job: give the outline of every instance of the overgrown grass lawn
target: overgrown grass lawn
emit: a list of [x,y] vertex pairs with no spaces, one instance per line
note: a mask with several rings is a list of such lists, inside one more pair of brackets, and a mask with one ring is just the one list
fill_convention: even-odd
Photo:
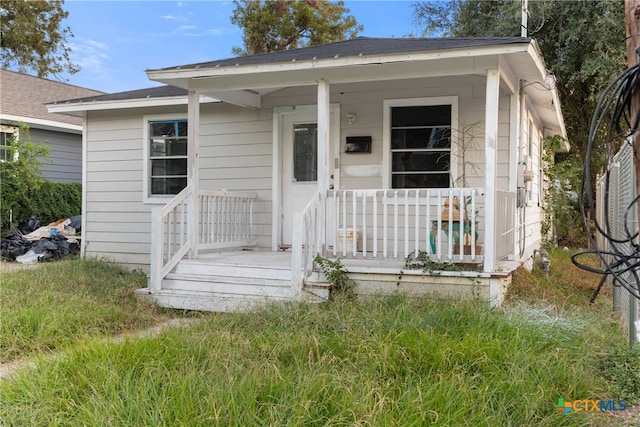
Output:
[[243,314],[214,315],[186,328],[167,330],[154,338],[132,339],[122,343],[88,342],[59,358],[0,383],[3,418],[7,425],[180,425],[199,426],[222,425],[405,425],[539,425],[597,425],[600,419],[580,413],[569,418],[553,408],[559,396],[609,397],[607,386],[596,365],[594,355],[606,349],[608,328],[593,324],[586,318],[575,324],[565,321],[549,321],[548,313],[527,310],[503,312],[477,301],[457,302],[406,298],[398,296],[358,303],[341,301],[319,307],[302,304],[274,307]]
[[169,318],[169,313],[136,301],[133,292],[136,288],[146,287],[146,278],[144,274],[127,272],[112,264],[93,260],[72,259],[49,263],[33,268],[11,272],[3,272],[0,282],[0,362],[4,363],[19,358],[29,357],[38,353],[61,349],[90,337],[118,334],[125,331],[143,328]]
[[[540,287],[543,279],[546,297],[521,291],[516,283],[509,304],[498,309],[476,300],[459,301],[391,296],[356,302],[342,299],[322,306],[300,303],[268,307],[245,313],[213,314],[182,328],[166,329],[158,335],[114,341],[88,337],[152,323],[158,313],[151,308],[143,308],[131,301],[130,291],[141,284],[115,285],[108,291],[94,279],[83,278],[83,265],[77,261],[61,267],[67,272],[54,278],[43,270],[29,271],[43,287],[49,280],[85,296],[64,309],[69,326],[59,321],[54,329],[82,331],[73,345],[57,357],[42,358],[34,369],[27,367],[0,382],[0,424],[12,426],[68,425],[109,426],[348,426],[359,425],[386,426],[603,426],[616,425],[609,415],[598,413],[575,412],[565,415],[554,408],[559,399],[625,399],[629,405],[640,400],[640,351],[629,350],[617,319],[601,306],[587,308],[580,293],[569,302],[562,294],[563,283],[554,286],[554,277],[570,269],[562,257],[553,267],[549,280],[524,271],[516,279]],[[67,296],[58,296],[55,288],[47,287],[47,299],[36,304],[39,322],[16,308],[11,333],[38,336],[39,323],[51,323],[47,313],[62,305]],[[102,265],[93,267],[128,282],[135,276]],[[117,301],[123,310],[115,312],[112,306],[100,315],[104,299]],[[87,305],[88,313],[73,314],[72,306]],[[72,342],[73,331],[56,346]],[[20,288],[11,287],[13,297],[20,299]],[[24,283],[30,294],[36,291]]]

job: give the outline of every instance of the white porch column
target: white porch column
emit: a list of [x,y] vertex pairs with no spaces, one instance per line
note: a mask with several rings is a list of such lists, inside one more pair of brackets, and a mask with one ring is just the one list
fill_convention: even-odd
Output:
[[329,177],[329,168],[327,163],[330,158],[330,143],[329,139],[330,135],[330,84],[324,80],[318,80],[317,104],[318,138],[318,149],[317,182],[319,191],[325,191],[328,189]]
[[495,234],[496,230],[495,223],[495,205],[496,199],[495,194],[496,186],[498,119],[499,95],[499,84],[500,76],[497,69],[492,69],[487,72],[486,91],[485,114],[485,225],[484,272],[493,272],[495,267],[495,250],[496,238]]
[[[329,187],[329,176],[331,169],[328,164],[331,157],[331,148],[330,137],[331,133],[330,114],[330,84],[325,80],[318,80],[317,105],[317,130],[318,144],[317,148],[318,152],[317,157],[317,180],[318,190],[321,194],[321,198],[323,202],[326,198],[326,193]],[[325,210],[321,209],[317,221],[316,228],[319,239],[319,249],[321,254],[325,254],[326,232],[327,226],[324,214]]]
[[188,111],[187,115],[188,123],[188,136],[187,141],[188,145],[187,150],[188,154],[187,163],[187,185],[193,185],[193,193],[189,205],[189,220],[187,223],[187,234],[192,243],[191,250],[191,258],[197,258],[198,254],[198,203],[199,181],[199,127],[200,112],[199,93],[196,91],[189,90],[188,95]]

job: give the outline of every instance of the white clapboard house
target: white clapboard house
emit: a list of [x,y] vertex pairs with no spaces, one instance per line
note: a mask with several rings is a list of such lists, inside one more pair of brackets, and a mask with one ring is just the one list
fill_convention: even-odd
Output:
[[[313,258],[341,259],[362,294],[402,292],[476,296],[500,304],[514,268],[530,260],[534,250],[540,248],[544,178],[541,158],[546,137],[566,134],[553,76],[548,73],[536,41],[529,38],[488,38],[386,39],[363,37],[327,45],[148,70],[149,79],[167,86],[51,103],[48,111],[83,116],[83,255],[110,259],[149,272],[148,288],[138,291],[164,306],[208,310],[230,310],[264,301],[327,297],[327,285]],[[436,262],[425,270],[402,268],[408,256]],[[440,263],[461,264],[460,271],[435,271]]]

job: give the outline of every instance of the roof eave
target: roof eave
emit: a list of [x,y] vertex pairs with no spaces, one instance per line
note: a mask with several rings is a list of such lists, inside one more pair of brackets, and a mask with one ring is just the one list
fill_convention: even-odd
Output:
[[[58,113],[81,117],[85,111],[95,111],[136,108],[183,105],[187,105],[189,99],[184,95],[180,96],[148,98],[140,99],[112,100],[106,101],[83,101],[46,104],[47,109],[51,113]],[[204,96],[201,96],[201,103],[221,102],[219,100]]]
[[22,116],[18,116],[5,114],[0,114],[0,120],[3,124],[8,123],[16,125],[23,123],[31,128],[38,129],[77,134],[82,133],[82,126],[58,121],[41,119]]
[[469,58],[523,52],[527,51],[529,43],[511,44],[479,47],[447,49],[443,50],[373,55],[364,55],[315,59],[259,64],[255,64],[228,66],[216,66],[204,68],[178,68],[147,70],[147,75],[150,80],[188,89],[191,79],[216,78],[245,76],[251,77],[257,88],[262,84],[257,76],[266,75],[276,72],[294,72],[304,74],[311,70],[315,71],[357,66],[377,66],[388,64],[428,61],[459,58],[464,57]]

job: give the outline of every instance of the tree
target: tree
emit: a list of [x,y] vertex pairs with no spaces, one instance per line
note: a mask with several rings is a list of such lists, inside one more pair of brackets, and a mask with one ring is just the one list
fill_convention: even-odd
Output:
[[0,18],[2,22],[2,30],[0,34],[0,51],[2,55],[1,64],[3,68],[17,67],[19,71],[24,72],[30,69],[34,71],[39,77],[54,76],[66,71],[72,74],[77,72],[81,69],[70,61],[70,48],[67,44],[67,38],[74,37],[69,27],[63,27],[61,23],[69,14],[62,8],[63,0],[3,0],[0,4]]
[[[621,3],[604,0],[576,0],[566,1],[544,0],[540,1],[529,1],[528,36],[536,38],[549,71],[555,74],[568,136],[572,149],[570,153],[555,156],[559,170],[579,170],[574,166],[583,166],[592,116],[601,93],[611,80],[626,68],[625,46],[624,9]],[[414,3],[414,20],[425,27],[425,35],[435,35],[461,37],[480,36],[521,36],[521,0],[484,1],[480,0],[453,0],[446,2],[430,2]],[[597,172],[604,163],[606,142],[603,136],[592,160],[592,171]],[[565,160],[569,165],[558,165]],[[594,175],[592,182],[596,182]]]
[[354,38],[363,28],[352,15],[346,15],[349,11],[342,1],[332,2],[325,0],[301,0],[297,1],[277,0],[234,0],[235,8],[231,19],[232,23],[243,29],[243,37],[244,49],[237,47],[232,48],[235,55],[246,55],[291,49],[308,46],[312,46]]

